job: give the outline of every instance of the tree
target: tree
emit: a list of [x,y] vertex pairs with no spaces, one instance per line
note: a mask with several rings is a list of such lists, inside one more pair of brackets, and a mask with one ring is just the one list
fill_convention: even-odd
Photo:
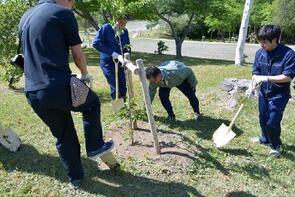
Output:
[[106,21],[112,21],[116,18],[121,15],[127,15],[135,19],[142,19],[146,20],[153,21],[161,19],[166,22],[171,30],[171,35],[174,39],[176,44],[176,57],[181,59],[182,55],[181,51],[183,42],[188,34],[192,29],[191,29],[193,22],[197,22],[198,16],[201,16],[205,11],[208,6],[208,3],[212,0],[115,0],[111,1],[107,0],[88,0],[87,2],[83,2],[78,3],[76,9],[76,13],[86,19],[90,22],[89,16],[97,13],[103,17]]
[[249,23],[249,27],[250,31],[256,33],[260,27],[271,22],[272,21],[273,3],[274,0],[255,0],[253,4],[253,8],[252,9]]
[[295,0],[276,0],[274,3],[275,8],[273,11],[274,15],[274,19],[273,17],[274,22],[281,26],[284,34],[290,37],[291,37],[292,42],[295,42],[295,17],[294,13],[295,9]]
[[160,19],[167,23],[171,31],[171,35],[175,41],[176,47],[176,58],[182,58],[182,45],[189,32],[193,29],[191,29],[193,22],[198,21],[199,17],[202,16],[209,4],[210,0],[150,0],[148,3],[148,7],[150,7],[150,12],[152,12],[148,14],[153,14]]
[[253,4],[253,0],[246,0],[245,2],[245,6],[243,14],[243,16],[240,29],[238,41],[236,49],[235,65],[243,65],[244,63],[244,47],[247,36],[249,21],[251,9]]
[[241,18],[242,14],[243,3],[241,1],[231,0],[222,1],[218,0],[213,0],[208,11],[208,13],[205,18],[205,23],[209,28],[209,32],[214,33],[212,32],[217,32],[217,35],[222,37],[223,39],[224,37],[224,33],[229,33],[229,38],[233,32],[234,34],[239,27],[239,23],[240,24],[238,20],[235,19],[240,18]]
[[130,16],[134,17],[138,19],[144,19],[151,18],[147,16],[143,17],[144,16],[143,12],[139,9],[137,8],[143,8],[146,2],[145,1],[129,0],[111,0],[113,1],[105,0],[89,0],[85,1],[81,0],[76,3],[76,6],[74,10],[76,14],[83,18],[97,30],[99,29],[99,24],[114,22],[114,20],[120,16]]
[[99,13],[101,10],[101,5],[100,1],[96,0],[84,1],[86,2],[79,0],[81,1],[77,1],[74,11],[76,14],[86,20],[91,26],[97,30],[99,30],[99,25],[96,18],[94,17],[95,13]]
[[3,68],[4,72],[1,76],[5,81],[9,82],[9,86],[11,86],[19,80],[23,73],[19,68],[13,66],[9,63],[12,56],[16,55],[18,42],[17,39],[17,29],[19,21],[22,15],[28,7],[28,4],[24,1],[22,2],[18,0],[12,0],[8,1],[4,0],[0,0],[0,66]]

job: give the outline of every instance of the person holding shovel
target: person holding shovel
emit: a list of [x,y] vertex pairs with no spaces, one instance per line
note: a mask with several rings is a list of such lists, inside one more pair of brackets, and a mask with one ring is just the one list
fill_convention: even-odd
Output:
[[173,123],[176,119],[173,110],[171,102],[169,98],[171,89],[174,87],[178,88],[189,100],[191,105],[193,109],[196,120],[199,120],[201,115],[199,108],[199,101],[196,95],[196,87],[198,82],[192,69],[183,63],[178,61],[166,61],[161,64],[157,67],[158,66],[151,66],[146,69],[146,77],[150,83],[149,88],[149,92],[152,102],[155,96],[157,88],[159,87],[159,94],[160,100],[163,106],[168,114],[167,120]]
[[295,54],[292,49],[280,43],[281,33],[280,27],[276,25],[267,25],[262,27],[257,34],[257,38],[260,43],[261,47],[256,53],[255,60],[253,66],[253,75],[252,88],[250,92],[254,90],[258,87],[260,87],[259,96],[259,120],[262,134],[259,138],[255,138],[254,141],[270,146],[270,155],[277,157],[280,157],[282,143],[280,138],[281,132],[281,122],[285,108],[290,98],[290,85],[292,80],[295,76]]
[[[130,42],[128,30],[126,29],[127,19],[125,16],[120,16],[114,26],[110,24],[105,24],[100,28],[95,37],[93,41],[93,46],[96,50],[100,52],[100,66],[110,86],[112,100],[116,100],[116,78],[118,79],[119,98],[123,98],[125,100],[127,90],[126,86],[126,82],[124,70],[123,66],[118,61],[118,59],[123,58],[124,53],[130,52]],[[119,68],[118,73],[115,72],[116,68],[116,63],[119,63]],[[117,78],[116,74],[118,74]]]
[[[25,86],[25,92],[28,102],[39,117],[50,129],[51,133],[56,139],[56,147],[60,158],[69,179],[71,188],[79,188],[84,177],[84,172],[81,161],[80,146],[71,113],[73,111],[82,113],[87,156],[91,159],[103,156],[110,153],[114,145],[113,141],[105,142],[103,138],[100,116],[100,102],[98,97],[92,90],[88,89],[88,94],[82,95],[85,99],[78,107],[73,105],[72,79],[76,79],[72,74],[69,65],[69,51],[71,51],[74,61],[81,73],[81,80],[86,81],[92,81],[92,76],[88,73],[85,56],[82,50],[77,21],[74,14],[71,10],[75,2],[74,0],[40,0],[38,4],[29,10],[23,15],[19,24],[19,35],[24,58]],[[80,87],[83,84],[78,79]],[[76,97],[82,98],[81,94]],[[84,83],[84,90],[86,86]]]

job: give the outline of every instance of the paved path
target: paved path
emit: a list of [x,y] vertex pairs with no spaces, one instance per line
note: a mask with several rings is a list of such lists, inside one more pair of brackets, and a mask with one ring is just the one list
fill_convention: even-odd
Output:
[[[191,41],[184,41],[182,51],[183,56],[212,59],[229,60],[234,61],[235,55],[236,43],[209,42]],[[138,39],[134,38],[136,39],[131,39],[131,43],[133,46],[133,51],[136,51],[150,53],[154,53],[157,47],[157,42],[160,40],[164,41],[167,46],[169,47],[169,51],[164,53],[167,54],[175,55],[175,45],[174,40],[158,39]],[[257,44],[246,44],[245,48],[246,62],[251,63],[254,61],[255,52],[261,47]],[[295,50],[295,46],[291,47]]]

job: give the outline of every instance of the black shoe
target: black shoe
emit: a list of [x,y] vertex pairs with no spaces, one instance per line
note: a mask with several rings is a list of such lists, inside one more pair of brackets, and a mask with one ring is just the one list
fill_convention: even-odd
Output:
[[112,150],[114,146],[114,142],[111,140],[109,141],[104,143],[104,145],[100,148],[94,151],[90,152],[87,153],[87,155],[90,159],[95,160],[95,159],[104,155],[107,153],[108,153]]
[[72,189],[76,189],[75,190],[79,188],[80,187],[82,183],[82,179],[76,179],[78,180],[73,180],[69,183],[69,187]]
[[171,122],[175,122],[176,121],[176,117],[174,116],[168,116],[166,119],[166,121]]
[[200,113],[195,112],[194,116],[195,114],[195,119],[198,121],[200,121],[202,117],[202,114]]

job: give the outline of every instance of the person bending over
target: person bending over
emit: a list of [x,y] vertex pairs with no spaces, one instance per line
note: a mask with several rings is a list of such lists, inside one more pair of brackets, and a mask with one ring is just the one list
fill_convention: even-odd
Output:
[[189,100],[194,112],[196,120],[199,120],[201,115],[199,108],[199,101],[196,95],[196,87],[198,82],[192,69],[181,62],[177,61],[166,61],[161,64],[157,67],[158,66],[153,66],[146,68],[146,77],[150,83],[149,86],[149,91],[152,102],[154,98],[156,93],[156,91],[159,86],[159,94],[160,100],[163,106],[168,114],[167,120],[173,122],[176,120],[175,116],[171,102],[169,98],[171,89],[175,87],[181,91]]

